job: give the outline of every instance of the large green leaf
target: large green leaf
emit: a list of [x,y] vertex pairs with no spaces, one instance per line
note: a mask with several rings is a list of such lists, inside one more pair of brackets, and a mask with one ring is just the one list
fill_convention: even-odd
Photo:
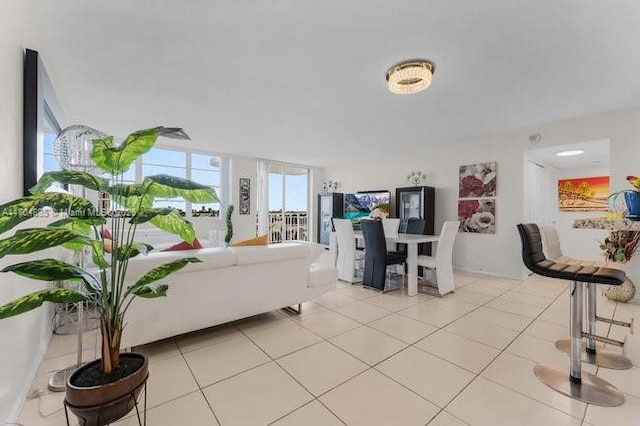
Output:
[[69,194],[57,193],[42,193],[15,200],[0,206],[0,234],[31,218],[38,216],[42,208],[49,207],[53,209],[53,211],[66,213],[68,217],[82,218],[88,221],[94,220],[99,223],[102,220],[95,210],[93,205],[90,201]]
[[51,223],[46,226],[52,228],[61,228],[69,230],[84,235],[91,236],[93,232],[93,225],[105,224],[106,220],[102,217],[88,220],[81,218],[74,217],[72,218],[67,218],[56,221]]
[[61,171],[54,171],[44,173],[35,186],[30,189],[31,194],[36,194],[45,192],[53,183],[57,182],[65,184],[69,184],[80,185],[92,190],[100,191],[105,189],[108,185],[108,180],[85,172],[69,170],[65,170]]
[[34,309],[40,306],[45,302],[62,303],[75,303],[87,300],[87,297],[81,293],[74,290],[59,288],[52,288],[31,293],[15,300],[5,305],[0,307],[0,319],[4,319],[24,313]]
[[146,194],[146,186],[139,184],[118,184],[108,188],[107,191],[112,197],[115,202],[124,208],[134,213],[138,211],[141,208],[151,208],[154,199],[150,195]]
[[131,224],[141,224],[149,221],[157,216],[165,216],[170,214],[176,209],[170,208],[142,208],[136,212],[130,221]]
[[139,287],[145,286],[162,279],[175,272],[183,268],[190,263],[198,263],[202,261],[194,257],[188,257],[164,264],[150,270],[134,284],[129,288],[130,292]]
[[93,141],[92,159],[97,166],[110,174],[115,175],[126,172],[139,156],[149,151],[155,144],[157,137],[161,136],[179,139],[189,139],[183,129],[175,128],[156,127],[156,128],[140,130],[129,135],[124,142],[117,146],[113,145],[113,137]]
[[93,276],[85,271],[81,268],[56,259],[42,259],[20,263],[5,267],[1,272],[12,272],[25,277],[43,281],[83,281],[88,291],[94,292],[100,290],[100,284]]
[[140,243],[136,242],[129,245],[126,245],[120,248],[117,255],[118,260],[122,261],[131,258],[135,257],[142,253],[146,254],[152,250],[153,250],[153,246],[145,243]]
[[182,198],[188,201],[196,203],[210,203],[219,202],[219,199],[212,187],[196,183],[190,180],[162,174],[145,177],[143,184],[148,186],[148,194],[157,198]]
[[184,219],[177,210],[174,210],[166,215],[158,215],[149,220],[149,222],[158,228],[167,232],[178,235],[184,240],[192,244],[195,238],[195,231],[192,223]]
[[131,294],[140,297],[147,298],[151,298],[164,297],[169,287],[167,284],[154,283],[136,287],[131,289]]
[[10,255],[26,254],[59,246],[63,244],[72,242],[77,244],[81,247],[90,244],[89,239],[66,229],[58,228],[32,228],[17,231],[13,236],[0,241],[0,258]]
[[110,265],[105,258],[104,253],[104,241],[91,240],[92,248],[92,259],[93,263],[101,269],[107,269]]

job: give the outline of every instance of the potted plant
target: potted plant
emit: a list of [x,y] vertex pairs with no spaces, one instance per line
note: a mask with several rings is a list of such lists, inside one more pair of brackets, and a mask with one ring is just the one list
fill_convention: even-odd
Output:
[[[640,239],[640,231],[626,230],[615,230],[611,229],[608,237],[604,241],[600,242],[600,248],[603,256],[607,264],[614,263],[615,268],[625,269],[628,263],[636,253]],[[636,290],[635,285],[628,277],[622,285],[609,287],[604,293],[607,298],[611,300],[625,303],[631,300],[635,296]]]
[[[80,289],[50,288],[32,293],[0,306],[0,319],[11,317],[37,308],[45,302],[62,303],[92,302],[96,305],[101,324],[102,347],[101,359],[82,366],[69,377],[66,390],[66,401],[79,418],[81,425],[101,425],[117,420],[133,408],[135,399],[130,396],[139,392],[147,377],[147,359],[140,354],[120,353],[120,344],[127,310],[134,297],[153,298],[166,296],[168,287],[162,280],[191,263],[200,261],[194,257],[187,257],[155,267],[131,285],[125,285],[129,260],[147,252],[153,247],[135,241],[137,226],[149,223],[190,243],[195,239],[194,227],[173,208],[153,208],[154,198],[180,198],[196,203],[218,202],[218,198],[213,188],[184,179],[165,175],[147,176],[142,183],[124,184],[123,175],[135,162],[137,158],[150,150],[160,136],[178,139],[189,139],[182,129],[158,127],[134,132],[119,145],[115,145],[112,137],[92,140],[91,160],[107,177],[98,176],[85,172],[69,170],[45,173],[28,196],[0,206],[0,235],[31,217],[45,206],[56,212],[66,213],[66,217],[49,224],[46,228],[32,228],[17,230],[14,235],[0,240],[0,256],[28,254],[59,246],[81,253],[90,252],[94,266],[87,268],[55,259],[31,260],[6,267],[1,271],[15,273],[28,278],[45,281],[73,281],[82,283]],[[85,198],[63,193],[45,192],[54,182],[77,185],[96,191],[105,192],[119,207],[106,218]],[[111,250],[101,237],[100,227],[108,223],[112,230]]]

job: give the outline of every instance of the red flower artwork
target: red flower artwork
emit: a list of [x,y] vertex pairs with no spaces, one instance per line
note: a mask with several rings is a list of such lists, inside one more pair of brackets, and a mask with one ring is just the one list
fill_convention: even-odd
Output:
[[479,200],[460,200],[458,204],[458,217],[461,219],[465,218],[469,218],[478,210],[479,204]]
[[459,195],[462,198],[473,197],[477,197],[482,195],[484,191],[484,186],[482,180],[472,175],[468,175],[460,180]]

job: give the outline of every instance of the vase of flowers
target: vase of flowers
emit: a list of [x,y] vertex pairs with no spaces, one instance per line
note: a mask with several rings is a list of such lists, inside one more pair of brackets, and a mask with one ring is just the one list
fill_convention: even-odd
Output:
[[[616,268],[626,269],[628,263],[636,252],[640,238],[640,231],[620,230],[611,230],[610,234],[604,241],[600,243],[600,248],[607,263],[612,262]],[[635,296],[636,290],[634,283],[628,278],[622,285],[609,287],[604,293],[609,300],[625,303],[629,301]]]

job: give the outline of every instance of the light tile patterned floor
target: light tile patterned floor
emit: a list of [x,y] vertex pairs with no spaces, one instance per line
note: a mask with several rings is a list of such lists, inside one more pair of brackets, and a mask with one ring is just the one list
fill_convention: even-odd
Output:
[[[522,281],[457,272],[457,291],[440,299],[421,294],[410,298],[404,289],[384,294],[340,281],[335,290],[304,305],[302,316],[276,311],[137,348],[150,357],[148,425],[153,426],[261,426],[414,425],[419,426],[510,425],[640,425],[640,368],[616,372],[584,365],[584,369],[612,382],[626,395],[625,405],[615,408],[596,407],[574,401],[546,387],[535,378],[532,367],[538,362],[552,363],[566,369],[569,359],[554,348],[554,340],[567,337],[568,297],[565,283],[533,276]],[[64,425],[63,394],[46,393],[26,402],[19,423],[26,426]],[[54,335],[33,387],[44,390],[51,372],[74,361],[75,338]],[[620,306],[601,298],[598,302],[599,311],[626,321],[640,313],[640,301]],[[85,335],[85,360],[95,358],[99,341],[94,330]],[[627,331],[614,326],[600,328],[599,332],[620,338]],[[116,424],[128,426],[138,424],[131,416]]]

